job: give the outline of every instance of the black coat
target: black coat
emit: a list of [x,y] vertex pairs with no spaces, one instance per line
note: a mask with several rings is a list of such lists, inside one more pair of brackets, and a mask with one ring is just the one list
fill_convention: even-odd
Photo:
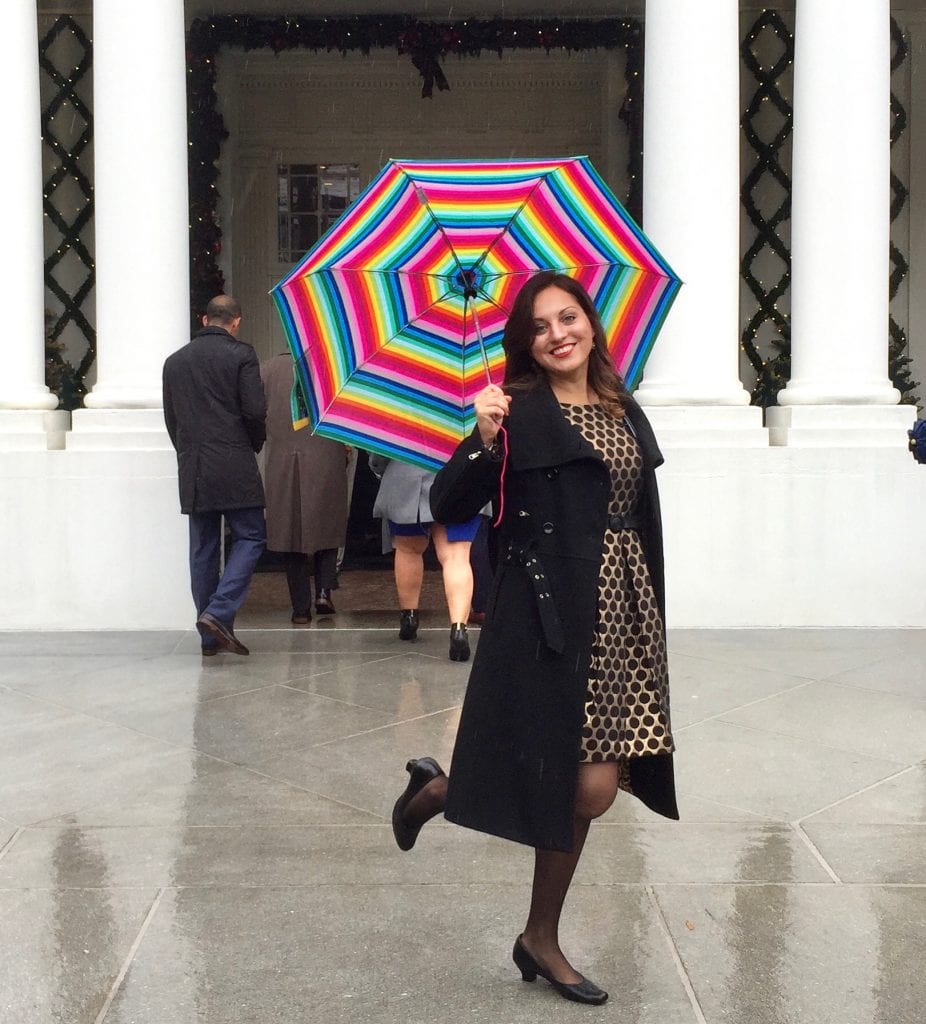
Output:
[[180,500],[182,513],[219,511],[265,506],[264,493],[255,456],[265,441],[266,404],[256,354],[252,346],[239,341],[221,327],[209,326],[198,331],[190,343],[167,358],[163,370],[163,401],[166,426],[178,458]]
[[[602,457],[564,416],[550,388],[544,383],[529,393],[515,393],[506,422],[508,456],[504,471],[503,515],[495,537],[497,566],[463,707],[452,763],[445,816],[455,823],[544,849],[568,850],[572,847],[575,794],[591,651],[597,617],[598,580],[610,497],[610,475]],[[486,454],[475,430],[438,474],[430,493],[434,520],[453,523],[473,516],[487,500],[497,500],[503,465]],[[644,487],[637,513],[642,517],[641,540],[658,603],[665,618],[662,532],[654,469],[664,461],[648,421],[637,403],[627,401],[627,418],[640,444],[644,467]],[[629,759],[631,791],[656,812],[677,819],[672,755],[651,755]]]

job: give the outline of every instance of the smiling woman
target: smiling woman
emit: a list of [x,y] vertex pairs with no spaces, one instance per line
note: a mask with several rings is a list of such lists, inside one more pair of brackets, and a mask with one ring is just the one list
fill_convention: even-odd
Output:
[[665,638],[661,524],[654,470],[663,460],[648,422],[612,366],[598,313],[583,286],[568,276],[547,271],[531,277],[516,298],[503,335],[506,369],[503,387],[488,385],[475,398],[477,426],[435,478],[431,493],[431,512],[443,522],[463,521],[490,499],[496,506],[498,565],[463,707],[449,777],[430,756],[408,762],[409,784],[394,806],[393,827],[399,848],[411,850],[423,825],[442,810],[449,821],[535,847],[535,867],[529,916],[512,956],[525,981],[542,976],[565,998],[582,1003],[603,1004],[608,994],[576,971],[559,948],[558,930],[561,911],[592,820],[606,811],[622,788],[665,817],[677,818]]

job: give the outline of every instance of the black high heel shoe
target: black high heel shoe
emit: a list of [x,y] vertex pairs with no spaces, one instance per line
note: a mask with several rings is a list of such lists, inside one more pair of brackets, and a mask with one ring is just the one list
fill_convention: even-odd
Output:
[[575,984],[567,984],[557,981],[542,965],[538,963],[524,945],[520,935],[516,940],[513,950],[513,960],[520,971],[524,981],[533,982],[538,975],[544,978],[560,995],[569,1000],[590,1005],[602,1005],[608,998],[608,994],[586,978]]
[[395,839],[401,851],[412,850],[422,826],[412,827],[405,823],[403,817],[406,807],[424,786],[434,779],[445,775],[437,762],[428,756],[423,758],[409,760],[405,768],[410,777],[407,787],[395,803],[392,814],[392,826]]
[[470,648],[467,633],[466,625],[463,623],[455,623],[451,626],[450,637],[449,657],[451,661],[464,662],[470,659]]
[[399,639],[405,641],[416,641],[419,623],[418,613],[417,609],[403,609],[400,614],[400,620]]

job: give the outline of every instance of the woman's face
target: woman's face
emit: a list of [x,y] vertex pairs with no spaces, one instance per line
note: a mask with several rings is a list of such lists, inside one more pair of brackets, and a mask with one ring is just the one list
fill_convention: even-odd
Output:
[[593,328],[581,306],[572,294],[556,286],[551,286],[536,294],[533,307],[534,331],[531,354],[536,363],[550,376],[584,377],[593,345]]

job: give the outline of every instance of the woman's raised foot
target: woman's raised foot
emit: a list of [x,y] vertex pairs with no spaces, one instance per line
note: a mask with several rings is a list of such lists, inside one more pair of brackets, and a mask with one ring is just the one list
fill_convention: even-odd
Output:
[[[438,763],[430,757],[409,760],[405,768],[410,777],[406,788],[394,804],[392,815],[392,826],[395,839],[400,849],[406,851],[412,849],[423,824],[442,809],[444,795],[446,791],[446,776]],[[409,807],[420,793],[423,799],[431,795],[433,799],[427,800],[424,808],[419,807],[417,814],[409,812]],[[433,783],[437,786],[436,780],[441,780],[439,784],[440,792],[421,793]]]

